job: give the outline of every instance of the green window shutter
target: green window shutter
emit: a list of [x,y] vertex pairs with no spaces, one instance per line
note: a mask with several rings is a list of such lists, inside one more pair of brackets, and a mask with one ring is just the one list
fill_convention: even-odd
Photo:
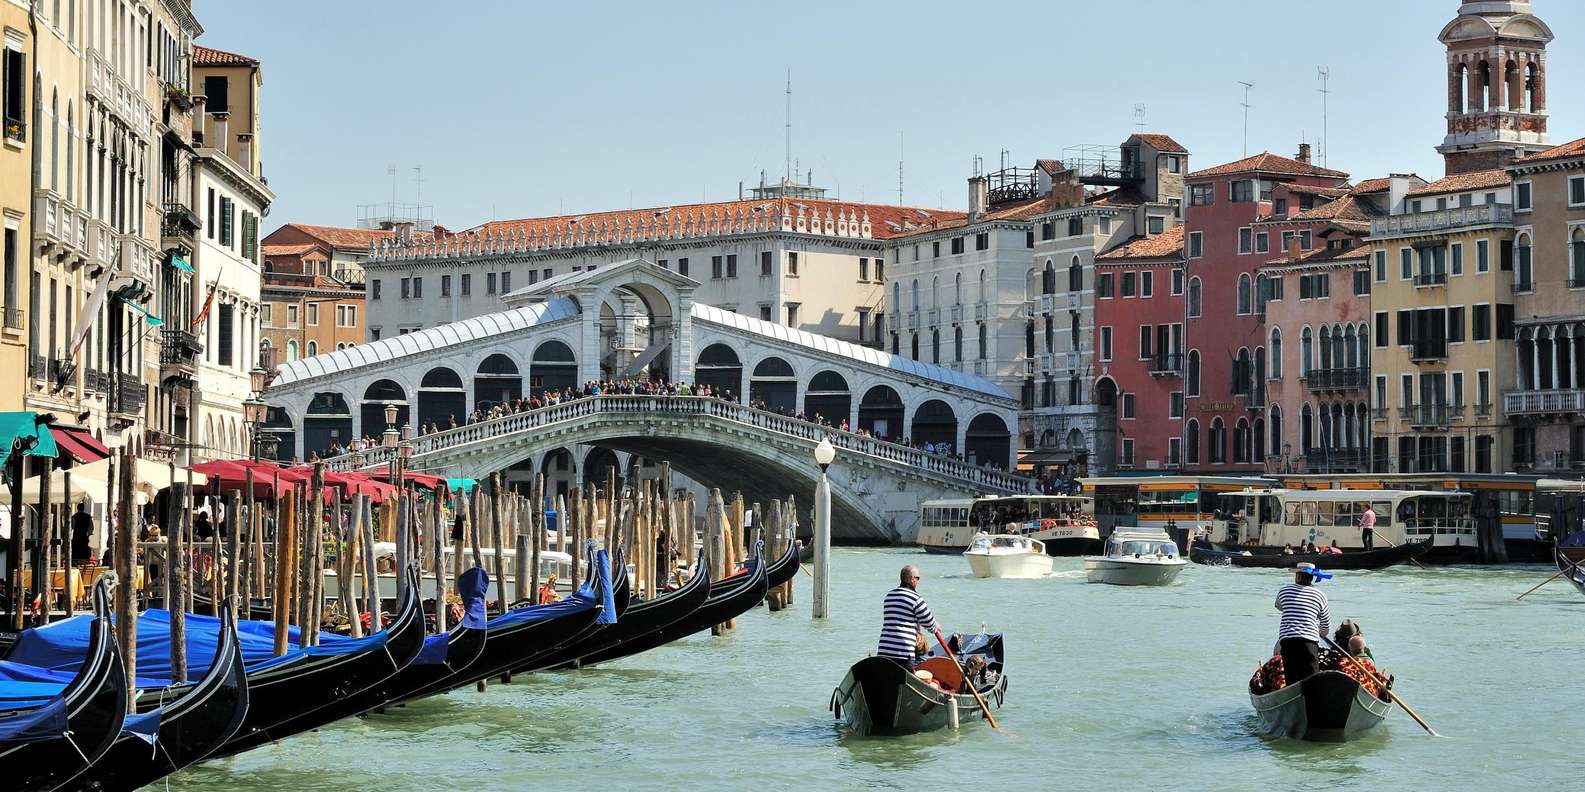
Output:
[[223,197],[220,199],[221,205],[221,216],[220,241],[222,245],[230,247],[233,242],[233,205],[230,198]]

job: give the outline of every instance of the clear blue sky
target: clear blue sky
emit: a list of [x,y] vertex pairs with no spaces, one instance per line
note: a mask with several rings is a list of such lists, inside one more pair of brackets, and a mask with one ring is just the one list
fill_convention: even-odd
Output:
[[[1134,129],[1134,104],[1145,103],[1147,129],[1170,134],[1186,146],[1197,169],[1242,155],[1242,80],[1252,81],[1249,148],[1292,155],[1301,139],[1315,141],[1323,129],[1317,66],[1331,70],[1329,165],[1365,179],[1398,170],[1439,177],[1445,94],[1443,51],[1435,36],[1456,11],[1459,0],[1342,0],[1258,4],[1234,0],[1006,1],[978,8],[960,3],[748,2],[674,3],[385,0],[372,2],[197,0],[206,45],[258,57],[264,67],[262,157],[276,200],[266,227],[292,221],[352,225],[357,205],[391,199],[390,165],[398,167],[398,200],[415,199],[414,166],[423,167],[422,198],[448,227],[465,228],[490,219],[728,199],[765,169],[773,179],[783,171],[783,84],[788,67],[793,77],[793,155],[823,185],[847,198],[896,203],[899,133],[903,135],[906,204],[962,208],[975,154],[993,169],[1003,148],[1022,166],[1080,143],[1118,144]],[[1585,135],[1585,1],[1535,0],[1534,10],[1558,36],[1549,50],[1550,129],[1555,143]]]

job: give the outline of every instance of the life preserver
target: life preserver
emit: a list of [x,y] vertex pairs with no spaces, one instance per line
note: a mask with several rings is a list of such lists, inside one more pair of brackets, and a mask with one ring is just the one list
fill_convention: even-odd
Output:
[[1039,523],[1041,530],[1051,530],[1056,528],[1057,524],[1056,520],[1051,518],[1042,518]]

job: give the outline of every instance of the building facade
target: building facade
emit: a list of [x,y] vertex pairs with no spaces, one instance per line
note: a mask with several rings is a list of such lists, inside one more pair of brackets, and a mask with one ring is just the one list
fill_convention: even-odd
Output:
[[262,240],[265,246],[291,246],[314,245],[328,252],[321,276],[362,287],[365,282],[363,267],[373,250],[389,243],[431,238],[436,234],[446,236],[445,228],[432,228],[427,231],[417,231],[410,224],[388,223],[388,228],[357,228],[291,223],[286,223],[273,231]]
[[365,343],[363,284],[345,283],[326,274],[331,271],[330,252],[319,244],[264,245],[265,269],[262,294],[261,331],[266,369],[273,369],[276,364]]
[[1585,142],[1584,138],[1522,158],[1507,169],[1514,181],[1516,246],[1521,260],[1530,256],[1535,288],[1515,293],[1515,380],[1503,383],[1503,411],[1513,426],[1515,466],[1555,475],[1575,474],[1585,466],[1585,388],[1580,384],[1585,372],[1585,252]]
[[[32,222],[36,186],[34,181],[33,144],[38,131],[30,124],[34,104],[33,45],[29,7],[13,3],[0,3],[0,33],[4,34],[0,65],[0,234],[0,266],[0,367],[12,372],[26,371],[30,363],[27,328],[30,321]],[[0,411],[15,411],[23,409],[27,377],[14,377],[0,387]]]
[[[1185,442],[1198,443],[1199,431],[1185,431],[1184,373],[1185,369],[1185,313],[1184,226],[1179,223],[1158,234],[1142,234],[1096,257],[1094,273],[1097,286],[1094,319],[1100,329],[1095,359],[1096,458],[1101,464],[1090,466],[1101,476],[1117,470],[1182,470],[1186,457]],[[1118,284],[1129,283],[1126,293]]]

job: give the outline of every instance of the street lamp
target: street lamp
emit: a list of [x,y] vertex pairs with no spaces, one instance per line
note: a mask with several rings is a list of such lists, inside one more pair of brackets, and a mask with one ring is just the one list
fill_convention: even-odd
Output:
[[831,539],[830,512],[830,486],[827,472],[836,455],[835,449],[828,438],[822,438],[814,451],[815,460],[821,471],[815,498],[815,516],[814,547],[815,565],[813,598],[813,618],[826,618],[828,614],[829,596],[829,562]]
[[259,393],[256,392],[243,402],[244,420],[250,431],[250,442],[253,461],[258,461],[260,457],[260,445],[262,424],[267,420],[268,406]]

